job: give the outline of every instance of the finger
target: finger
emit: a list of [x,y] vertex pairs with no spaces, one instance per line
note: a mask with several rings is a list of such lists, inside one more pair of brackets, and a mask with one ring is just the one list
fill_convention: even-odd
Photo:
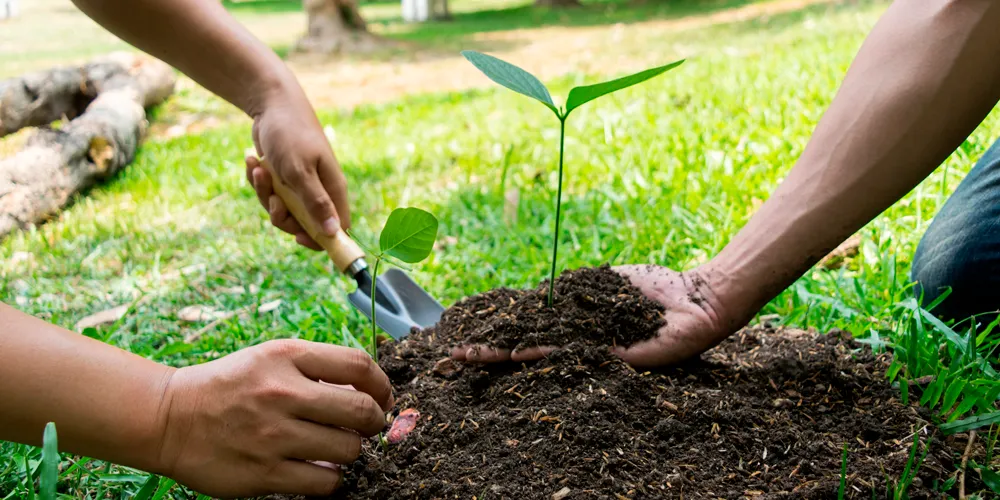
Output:
[[321,246],[305,233],[297,233],[295,237],[296,242],[301,245],[314,250],[324,250]]
[[259,162],[255,156],[248,151],[245,157],[246,177],[249,184],[256,190],[256,183],[253,174],[256,169],[259,168]]
[[[364,392],[339,388],[324,384],[312,384],[307,390],[307,396],[303,398],[301,406],[292,410],[297,416],[319,424],[334,426],[354,430],[366,437],[370,437],[384,430],[386,423],[385,415],[380,406],[372,396]],[[310,457],[316,459],[321,459],[324,457]]]
[[335,206],[336,212],[339,216],[341,227],[346,230],[351,227],[351,215],[348,197],[347,181],[339,164],[336,159],[335,155],[331,152],[328,158],[322,159],[318,172],[320,181],[331,198]]
[[281,198],[277,194],[272,194],[268,200],[268,210],[272,225],[285,232],[294,235],[304,233],[304,230],[292,214],[288,211],[287,207]]
[[291,360],[305,376],[315,380],[321,380],[329,384],[350,385],[356,389],[369,395],[386,411],[391,408],[393,403],[392,388],[388,378],[382,370],[364,350],[315,342],[301,341],[304,347]]
[[251,181],[259,201],[265,209],[269,209],[269,200],[273,193],[273,189],[270,176],[267,171],[260,167],[257,167],[251,171]]
[[498,349],[483,345],[473,345],[471,346],[460,346],[453,349],[452,354],[453,358],[461,361],[485,363],[497,363],[511,361],[511,351],[507,349]]
[[300,173],[289,179],[290,187],[301,199],[306,210],[326,236],[334,237],[340,228],[340,221],[334,203],[319,178],[317,170],[314,168]]
[[546,357],[558,348],[554,346],[541,346],[543,347],[538,347],[512,351],[510,355],[510,359],[515,362],[534,361]]
[[697,355],[707,349],[694,344],[682,342],[668,342],[664,339],[671,338],[662,332],[657,338],[639,343],[626,348],[620,347],[613,348],[612,352],[631,365],[638,368],[649,368],[675,364]]
[[356,433],[345,430],[329,427],[312,422],[298,421],[292,429],[292,437],[286,442],[285,455],[290,458],[308,461],[321,461],[336,464],[349,464],[355,461],[362,451],[362,438]]
[[266,480],[269,489],[276,493],[292,494],[321,497],[329,496],[339,487],[343,479],[343,471],[339,468],[332,468],[295,460],[286,460],[271,470]]

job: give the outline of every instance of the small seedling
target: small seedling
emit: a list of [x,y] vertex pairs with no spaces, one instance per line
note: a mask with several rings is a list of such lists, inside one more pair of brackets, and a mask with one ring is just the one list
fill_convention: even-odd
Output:
[[[379,251],[375,252],[367,248],[367,252],[375,259],[372,275],[372,283],[370,292],[371,302],[371,354],[376,363],[378,362],[378,350],[376,316],[377,279],[380,265],[383,260],[404,267],[393,261],[397,259],[408,264],[415,264],[425,259],[431,253],[437,234],[439,223],[434,215],[418,208],[396,208],[390,214],[379,236]],[[378,439],[384,449],[389,445],[380,432]]]
[[560,122],[560,131],[558,177],[552,259],[547,303],[551,307],[554,297],[554,286],[556,271],[561,210],[561,199],[565,142],[565,127],[568,116],[575,109],[590,101],[648,80],[680,65],[684,60],[678,61],[607,82],[573,88],[569,93],[565,103],[565,108],[556,106],[548,90],[541,81],[526,71],[514,65],[494,57],[474,51],[462,51],[463,56],[488,77],[495,82],[511,90],[539,101],[554,113]]
[[436,217],[430,213],[418,208],[396,208],[390,214],[379,236],[379,251],[375,252],[370,249],[365,248],[375,260],[372,273],[371,300],[371,321],[372,329],[371,342],[372,356],[377,363],[376,286],[380,264],[384,261],[405,267],[394,260],[410,264],[415,264],[425,259],[431,253],[437,234],[439,223]]

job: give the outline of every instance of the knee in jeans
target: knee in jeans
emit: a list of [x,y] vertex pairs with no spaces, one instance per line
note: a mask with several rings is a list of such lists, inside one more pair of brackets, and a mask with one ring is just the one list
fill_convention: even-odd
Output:
[[991,274],[975,259],[976,249],[960,245],[932,253],[920,248],[914,258],[911,274],[911,278],[915,283],[914,291],[922,307],[928,307],[944,294],[949,294],[931,311],[943,319],[962,321],[972,316],[987,312],[997,306],[985,292],[993,287]]

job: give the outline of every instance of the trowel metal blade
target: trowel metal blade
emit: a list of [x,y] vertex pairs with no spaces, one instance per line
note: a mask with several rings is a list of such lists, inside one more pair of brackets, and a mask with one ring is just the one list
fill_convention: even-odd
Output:
[[[380,303],[376,303],[375,324],[393,338],[399,340],[407,336],[413,328],[424,329],[434,325],[439,321],[444,309],[440,304],[402,271],[392,268],[376,278],[376,288],[383,293],[390,302],[390,308]],[[371,304],[370,290],[358,289],[348,295],[350,302],[371,320]]]

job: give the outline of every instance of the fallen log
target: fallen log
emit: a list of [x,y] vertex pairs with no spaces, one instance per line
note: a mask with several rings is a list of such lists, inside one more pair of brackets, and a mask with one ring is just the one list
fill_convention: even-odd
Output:
[[[76,68],[61,68],[0,82],[0,137],[27,127],[42,127],[27,140],[24,148],[13,156],[0,160],[0,239],[19,227],[23,229],[42,222],[56,214],[69,203],[73,195],[115,174],[132,162],[139,144],[147,129],[145,109],[162,102],[173,92],[176,79],[174,70],[158,60],[131,54],[114,54]],[[58,128],[47,127],[61,118],[70,120]]]

